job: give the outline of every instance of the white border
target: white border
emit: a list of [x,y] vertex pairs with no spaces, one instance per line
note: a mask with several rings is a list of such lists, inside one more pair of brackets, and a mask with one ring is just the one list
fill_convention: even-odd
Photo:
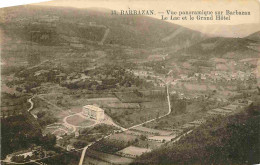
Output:
[[20,5],[24,5],[26,4],[37,3],[50,1],[52,0],[0,0],[0,8],[15,6]]

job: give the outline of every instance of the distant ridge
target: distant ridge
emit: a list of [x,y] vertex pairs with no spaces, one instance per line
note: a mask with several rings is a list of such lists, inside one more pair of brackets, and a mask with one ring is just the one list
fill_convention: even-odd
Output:
[[258,41],[259,43],[260,39],[260,31],[258,31],[254,33],[249,35],[250,36],[244,37],[251,40]]
[[[166,47],[173,46],[186,47],[203,40],[208,37],[207,36],[199,32],[174,24],[153,18],[144,16],[119,16],[111,15],[110,10],[101,8],[78,9],[74,8],[62,7],[32,6],[20,6],[11,8],[1,9],[4,16],[0,22],[3,26],[5,35],[19,37],[25,40],[26,30],[40,30],[39,27],[47,29],[49,25],[54,27],[54,40],[49,42],[56,43],[64,42],[62,35],[66,37],[73,37],[78,40],[85,40],[97,42],[100,42],[104,35],[106,29],[89,27],[89,24],[92,22],[101,27],[102,26],[107,27],[110,31],[103,44],[113,44],[133,47],[137,48],[154,47],[152,48],[161,47]],[[47,24],[43,21],[48,21]],[[19,26],[22,26],[22,30]],[[36,27],[37,23],[38,27]]]

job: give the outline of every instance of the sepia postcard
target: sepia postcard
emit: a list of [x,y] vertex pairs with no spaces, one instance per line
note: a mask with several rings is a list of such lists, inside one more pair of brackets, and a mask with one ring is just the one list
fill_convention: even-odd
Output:
[[26,165],[202,165],[247,165],[260,164],[260,0],[93,0],[38,0],[4,1],[0,5],[1,109],[1,127],[0,164],[5,165],[27,164]]

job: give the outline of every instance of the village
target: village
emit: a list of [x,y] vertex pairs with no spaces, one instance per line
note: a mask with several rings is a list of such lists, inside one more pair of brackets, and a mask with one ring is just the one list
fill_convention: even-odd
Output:
[[[106,154],[111,155],[109,154],[126,157],[131,160],[141,155],[169,142],[176,142],[182,137],[192,132],[191,131],[202,124],[206,123],[207,119],[214,117],[231,115],[240,111],[247,106],[251,104],[250,100],[241,99],[235,101],[232,103],[225,106],[213,109],[207,111],[203,117],[176,127],[169,130],[157,129],[145,127],[146,123],[140,124],[136,127],[130,127],[130,129],[124,128],[113,122],[113,120],[104,112],[106,111],[99,107],[103,104],[98,105],[101,100],[92,105],[86,105],[79,109],[75,111],[70,111],[69,115],[64,117],[63,120],[64,123],[57,123],[51,124],[46,127],[49,131],[56,136],[57,140],[57,144],[62,145],[59,141],[63,141],[63,138],[67,139],[68,135],[73,139],[80,138],[82,129],[94,127],[98,125],[103,124],[110,125],[114,127],[110,132],[109,137],[105,139],[109,141],[114,141],[116,138],[116,141],[124,141],[124,143],[130,145],[123,145],[125,148],[119,147],[121,149],[116,151],[112,153],[104,151]],[[69,152],[74,151],[78,151],[82,149],[67,143],[67,146],[61,146]],[[107,137],[102,132],[91,135],[93,139]],[[33,158],[31,154],[35,151],[34,150],[24,153],[11,154],[17,156],[22,156],[22,154],[25,158],[27,153]],[[185,98],[183,93],[174,92],[173,89],[172,94],[177,94],[179,98]],[[169,86],[174,89],[174,85],[167,78]],[[178,81],[187,81],[186,76],[182,76],[182,78]],[[152,122],[157,119],[159,121],[161,117],[157,116]],[[8,156],[8,160],[12,160],[12,156]],[[52,103],[48,102],[52,106],[57,106]],[[92,150],[95,150],[95,145],[93,145]],[[163,82],[162,77],[158,80]],[[38,96],[40,98],[44,101],[48,101]],[[166,83],[160,87],[165,87]],[[97,151],[100,152],[98,148],[97,147]],[[38,116],[35,113],[34,116]],[[110,101],[114,102],[113,100]]]
[[[257,100],[260,93],[259,82],[259,32],[242,37],[231,37],[213,36],[178,25],[144,16],[118,16],[111,14],[110,10],[102,8],[79,9],[73,8],[39,6],[35,5],[4,9],[4,22],[0,22],[3,27],[4,40],[1,44],[3,54],[1,65],[1,131],[2,147],[1,164],[38,164],[91,165],[102,164],[106,165],[133,164],[190,164],[186,162],[194,157],[194,164],[222,164],[226,161],[231,164],[235,162],[251,163],[240,148],[247,148],[246,152],[255,150],[255,139],[249,136],[256,134],[257,105]],[[248,141],[249,145],[239,144],[248,136],[253,139]]]
[[[195,72],[189,75],[185,74],[180,74],[176,77],[173,73],[173,68],[165,73],[167,74],[157,73],[150,67],[139,67],[142,69],[124,69],[116,67],[109,75],[105,75],[100,72],[89,70],[81,73],[64,73],[60,67],[54,66],[53,70],[45,66],[51,66],[53,62],[45,61],[38,65],[27,69],[32,72],[31,76],[36,80],[44,82],[52,82],[60,84],[58,88],[52,87],[43,89],[40,84],[32,87],[27,87],[23,84],[14,86],[9,84],[8,85],[23,93],[30,91],[36,94],[31,101],[37,101],[51,109],[54,108],[60,111],[56,116],[60,116],[59,118],[45,124],[44,134],[52,134],[56,136],[58,146],[69,152],[79,151],[84,150],[84,145],[93,144],[90,148],[96,152],[102,152],[103,154],[114,155],[127,158],[131,161],[144,153],[149,152],[169,142],[176,142],[184,136],[192,132],[192,130],[204,123],[210,118],[214,117],[231,115],[240,111],[252,103],[244,97],[238,100],[229,101],[229,98],[238,95],[237,91],[254,87],[240,85],[239,87],[236,82],[240,82],[240,84],[249,84],[250,80],[253,85],[256,80],[254,70],[244,72],[240,71],[230,72],[218,70],[214,70],[209,73],[201,73]],[[133,120],[122,126],[122,120],[118,120],[113,116],[108,116],[118,113],[119,111],[112,112],[111,109],[120,107],[137,109],[140,108],[140,103],[127,103],[129,93],[124,96],[116,93],[115,97],[109,93],[107,97],[87,99],[81,102],[82,98],[78,99],[72,107],[69,94],[69,88],[83,88],[91,84],[88,88],[92,90],[98,90],[99,86],[107,85],[108,90],[110,88],[109,81],[118,81],[113,72],[134,76],[143,81],[155,87],[154,91],[163,91],[167,88],[169,95],[175,95],[178,99],[183,100],[188,103],[204,100],[218,102],[218,106],[216,106],[203,112],[200,118],[195,116],[195,120],[190,119],[186,121],[170,127],[167,125],[156,128],[161,119],[169,120],[166,116],[170,115],[170,111],[166,110],[175,108],[168,107],[159,114],[158,106],[154,108],[157,114],[148,118],[143,118],[138,122]],[[32,150],[22,151],[8,155],[6,159],[8,161],[15,160],[15,158],[23,157],[27,161],[35,157],[36,150],[33,147]],[[81,133],[99,127],[104,127],[104,125],[109,125],[108,132],[94,132],[90,134]],[[30,112],[36,120],[46,120],[36,108]],[[140,95],[137,99],[145,99],[140,97],[146,93],[145,89],[137,91],[134,84],[131,87],[138,92],[134,93]],[[108,151],[101,149],[102,145],[111,142],[115,143]],[[16,81],[23,81],[24,72],[20,72],[20,77]],[[95,143],[98,139],[108,137],[100,143]],[[41,159],[50,155],[50,154],[41,154]],[[63,95],[54,92],[57,91],[62,91]],[[116,150],[112,149],[119,144]],[[48,89],[52,91],[47,95]],[[162,61],[168,56],[163,56]],[[78,106],[76,102],[80,103],[81,107]],[[68,109],[64,112],[64,106]],[[130,114],[124,112],[126,116]],[[89,140],[84,142],[84,138]],[[47,74],[52,76],[46,77]],[[100,75],[93,74],[95,72]],[[51,155],[55,155],[52,151]],[[235,87],[230,87],[235,84]]]

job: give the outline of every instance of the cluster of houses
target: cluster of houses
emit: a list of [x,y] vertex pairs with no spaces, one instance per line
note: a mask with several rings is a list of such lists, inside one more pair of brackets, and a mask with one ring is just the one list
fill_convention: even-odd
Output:
[[179,75],[179,80],[183,81],[187,81],[189,82],[201,80],[202,81],[216,82],[231,81],[238,80],[243,81],[247,81],[253,79],[255,79],[255,75],[254,73],[249,71],[247,72],[239,71],[235,72],[217,71],[212,71],[209,73],[194,73],[194,75],[189,77],[188,75],[182,74]]
[[[170,81],[171,86],[175,86],[179,81],[182,82],[195,82],[200,81],[213,83],[222,82],[226,82],[243,81],[247,81],[252,80],[256,78],[255,73],[250,71],[248,72],[239,71],[235,72],[217,71],[212,71],[208,73],[194,73],[193,76],[189,76],[185,74],[179,74],[177,79],[174,77],[170,78],[174,81]],[[165,87],[165,77],[157,75],[152,71],[148,70],[133,70],[129,72],[132,72],[135,76],[139,76],[141,78],[145,78],[147,82],[150,82],[154,84],[154,86]]]
[[154,83],[153,84],[154,86],[165,87],[165,78],[163,76],[155,75],[156,74],[152,71],[140,70],[130,70],[132,71],[128,70],[136,76],[141,77],[139,78],[143,78],[148,82]]
[[210,73],[205,75],[215,82],[218,81],[232,81],[234,80],[247,81],[251,79],[254,79],[255,77],[254,73],[249,71],[247,72],[240,71],[234,72],[217,71],[213,71]]

